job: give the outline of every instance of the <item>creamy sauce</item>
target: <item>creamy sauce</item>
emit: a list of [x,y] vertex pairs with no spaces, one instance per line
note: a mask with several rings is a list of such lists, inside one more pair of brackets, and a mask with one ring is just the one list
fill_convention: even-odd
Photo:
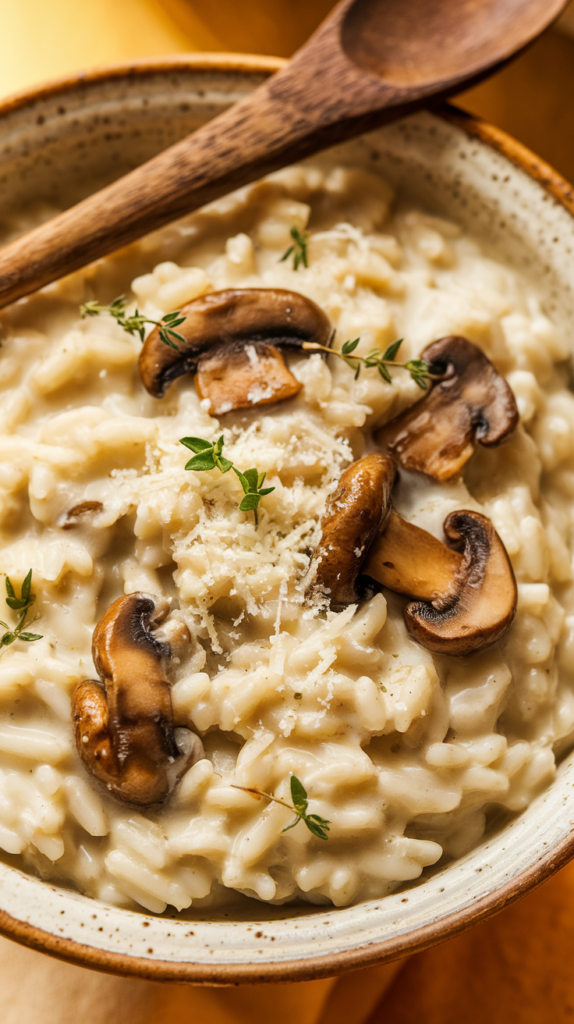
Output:
[[[392,205],[391,189],[376,175],[323,162],[290,169],[246,189],[5,311],[1,354],[0,570],[19,586],[31,567],[40,641],[3,648],[0,659],[0,847],[40,873],[110,903],[158,911],[208,902],[227,887],[270,902],[296,899],[339,905],[386,894],[444,857],[458,857],[481,842],[489,806],[519,812],[554,777],[556,756],[574,737],[572,539],[574,476],[574,399],[567,386],[565,342],[547,317],[531,284],[510,268],[487,258],[456,224]],[[403,600],[387,592],[334,615],[305,604],[301,582],[320,534],[320,517],[344,467],[373,447],[372,430],[421,397],[406,371],[397,370],[391,387],[372,369],[358,378],[339,359],[297,355],[287,359],[303,390],[290,402],[211,418],[188,376],[175,383],[161,401],[148,396],[137,375],[140,340],[129,336],[107,315],[81,321],[77,307],[89,298],[109,302],[136,273],[129,299],[155,319],[210,290],[232,287],[280,287],[302,292],[324,308],[336,329],[335,346],[360,336],[359,355],[403,337],[401,359],[415,358],[430,341],[455,332],[480,346],[514,389],[522,419],[513,437],[499,449],[477,448],[462,477],[442,485],[403,471],[392,499],[401,515],[442,539],[446,514],[461,507],[489,515],[511,558],[520,590],[516,620],[504,641],[464,660],[433,656],[409,638],[402,620]],[[90,654],[93,629],[113,599],[140,590],[173,599],[170,618],[186,622],[193,640],[170,668],[175,720],[203,736],[205,756],[189,770],[162,808],[136,809],[114,799],[86,772],[75,750],[69,698],[81,678],[97,678]],[[241,470],[256,466],[274,489],[260,504],[259,523],[238,508],[243,493],[234,474],[185,472],[189,454],[178,441],[189,434],[214,440],[223,432],[226,454]],[[302,822],[285,834],[293,813],[234,787],[256,787],[289,802],[291,773],[308,789],[309,809],[332,823],[327,842],[314,838]],[[290,227],[310,228],[309,269],[278,261],[291,243]],[[103,507],[63,530],[67,510],[83,502],[100,502]]]

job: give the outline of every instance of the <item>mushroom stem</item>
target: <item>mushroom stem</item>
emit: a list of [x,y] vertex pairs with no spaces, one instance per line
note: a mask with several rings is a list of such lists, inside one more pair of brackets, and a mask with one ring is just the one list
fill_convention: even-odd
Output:
[[175,762],[179,761],[175,773],[178,778],[200,755],[201,741],[190,744],[186,753],[182,755],[175,736],[170,686],[162,665],[171,655],[170,644],[157,640],[152,629],[165,619],[168,608],[167,602],[143,593],[133,593],[114,602],[95,628],[92,647],[94,662],[101,681],[86,679],[77,686],[73,694],[72,707],[78,752],[88,772],[104,784],[117,798],[140,805],[147,805],[163,801],[172,788]]
[[234,410],[284,401],[298,394],[302,386],[287,367],[282,353],[276,347],[256,340],[250,345],[215,349],[215,353],[205,355],[199,363],[194,381],[199,400],[209,402],[209,415],[218,416]]
[[371,546],[362,570],[367,575],[393,591],[426,601],[444,601],[453,592],[457,575],[460,571],[463,559],[461,554],[447,547],[428,532],[402,518],[392,508],[385,529]]
[[387,526],[371,548],[363,571],[390,589],[420,599],[407,604],[404,610],[405,623],[409,632],[421,645],[434,653],[463,656],[490,645],[502,638],[511,626],[516,612],[517,590],[513,571],[506,551],[490,520],[477,512],[461,510],[450,513],[443,524],[449,547],[425,531],[404,521],[393,509],[387,521]]
[[394,461],[380,452],[360,458],[343,472],[336,492],[332,495],[322,521],[322,534],[309,575],[308,592],[328,600],[332,609],[339,610],[359,599],[361,574],[368,576],[390,589],[416,599],[405,606],[404,617],[408,631],[422,646],[435,653],[463,656],[496,642],[510,629],[516,611],[517,591],[514,575],[507,553],[490,520],[477,512],[464,510],[451,513],[444,522],[446,545],[421,528],[404,520],[391,506],[391,493],[396,474]]

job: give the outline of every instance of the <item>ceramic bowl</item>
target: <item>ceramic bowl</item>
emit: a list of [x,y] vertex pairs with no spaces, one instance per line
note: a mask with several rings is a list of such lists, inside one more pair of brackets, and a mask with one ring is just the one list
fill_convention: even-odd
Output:
[[[7,856],[0,864],[0,932],[35,948],[93,968],[156,979],[219,983],[311,979],[384,962],[427,947],[495,913],[550,876],[574,855],[574,754],[563,759],[554,783],[522,814],[466,856],[422,878],[418,884],[386,898],[346,908],[272,908],[253,901],[250,914],[177,915],[157,917],[107,906],[24,873]],[[69,206],[98,182],[111,180],[165,147],[249,92],[281,64],[270,59],[212,55],[140,63],[77,77],[27,93],[0,105],[0,211],[41,199]],[[574,285],[574,197],[569,186],[541,161],[503,133],[450,107],[436,113],[422,112],[340,147],[342,159],[375,167],[434,211],[447,213],[487,240],[499,255],[536,276],[550,314],[568,332]]]

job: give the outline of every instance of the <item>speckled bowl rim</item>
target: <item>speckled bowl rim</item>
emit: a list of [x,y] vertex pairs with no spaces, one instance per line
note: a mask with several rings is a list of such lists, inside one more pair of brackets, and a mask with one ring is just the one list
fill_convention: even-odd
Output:
[[[209,985],[231,985],[242,983],[301,981],[322,978],[380,965],[424,950],[442,941],[455,937],[470,927],[498,913],[551,877],[574,857],[574,830],[550,850],[502,886],[461,910],[401,935],[336,953],[271,963],[225,964],[156,960],[98,949],[52,933],[16,918],[0,909],[0,934],[31,948],[80,966],[121,975],[166,982],[187,982]],[[285,64],[282,59],[264,56],[225,53],[191,54],[125,63],[68,76],[10,96],[0,103],[0,129],[3,117],[43,100],[54,99],[93,84],[144,78],[150,74],[188,69],[194,72],[232,72],[257,77],[275,72]],[[549,165],[505,132],[485,121],[449,104],[432,107],[433,113],[485,144],[519,168],[537,183],[574,218],[574,188]]]

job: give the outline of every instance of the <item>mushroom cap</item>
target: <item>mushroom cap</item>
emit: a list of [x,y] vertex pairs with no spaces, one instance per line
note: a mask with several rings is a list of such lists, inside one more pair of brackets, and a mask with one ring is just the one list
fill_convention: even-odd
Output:
[[501,639],[511,626],[516,613],[517,589],[513,570],[503,544],[489,519],[474,511],[460,510],[449,514],[444,523],[444,532],[451,547],[462,549],[462,558],[455,575],[454,585],[449,592],[431,602],[426,601],[410,602],[404,609],[405,622],[410,633],[425,648],[435,653],[463,656],[490,645]]
[[[190,763],[189,758],[197,755],[197,744],[191,744],[189,756],[182,756],[176,740],[171,699],[171,689],[164,672],[164,662],[171,654],[169,643],[160,641],[151,630],[166,617],[169,606],[165,599],[139,592],[117,599],[95,628],[92,645],[94,662],[102,681],[84,680],[75,689],[72,703],[77,748],[86,769],[120,799],[140,805],[147,805],[164,800],[171,790],[174,780]],[[170,769],[179,758],[175,773]]]
[[149,657],[144,661],[145,656],[152,655],[155,663],[159,664],[170,657],[171,651],[169,644],[156,638],[151,631],[164,620],[169,610],[169,603],[163,598],[141,592],[135,592],[119,598],[111,604],[95,628],[92,640],[92,655],[98,673],[103,679],[112,678],[118,680],[146,669]]
[[337,610],[358,601],[357,580],[369,548],[390,513],[390,496],[396,473],[396,466],[392,459],[381,453],[374,453],[363,457],[350,465],[341,475],[337,489],[331,497],[321,524],[322,535],[309,576],[311,593],[328,597],[331,608]]
[[[161,341],[159,327],[154,328],[145,341],[139,360],[139,370],[142,381],[149,393],[160,398],[172,382],[182,374],[201,372],[203,361],[218,356],[225,361],[238,360],[238,351],[263,342],[268,346],[267,356],[276,358],[282,348],[300,349],[305,341],[328,346],[332,333],[331,321],[316,303],[299,293],[281,289],[261,289],[255,288],[217,291],[198,298],[181,308],[185,320],[177,329],[187,342],[179,342],[177,351]],[[284,366],[283,385],[288,373],[293,386],[300,386]],[[199,381],[205,394],[208,369]]]
[[460,472],[473,453],[475,440],[486,446],[499,445],[515,428],[518,421],[518,412],[514,396],[508,384],[478,347],[463,337],[451,336],[436,341],[423,351],[421,358],[430,364],[432,372],[441,375],[421,400],[381,428],[376,435],[377,442],[387,449],[406,469],[418,471],[440,481],[448,480]]

